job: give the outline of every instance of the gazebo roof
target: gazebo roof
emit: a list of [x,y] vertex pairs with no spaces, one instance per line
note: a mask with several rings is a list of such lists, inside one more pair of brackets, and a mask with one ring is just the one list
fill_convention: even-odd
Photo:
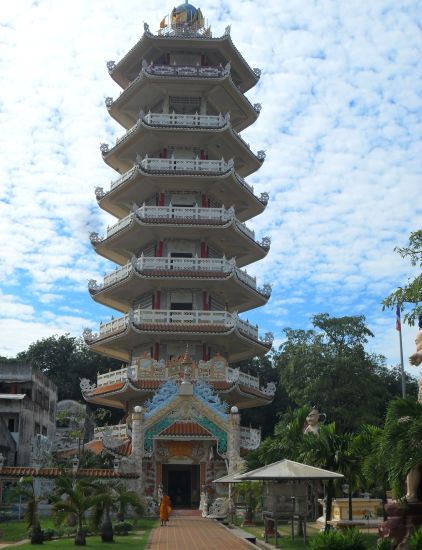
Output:
[[228,474],[224,476],[213,481],[213,483],[239,483],[243,480],[241,479],[240,478],[241,474]]
[[321,480],[340,479],[345,477],[341,474],[285,459],[282,460],[254,470],[245,473],[236,477],[239,481],[248,480],[263,480],[272,481],[303,480]]

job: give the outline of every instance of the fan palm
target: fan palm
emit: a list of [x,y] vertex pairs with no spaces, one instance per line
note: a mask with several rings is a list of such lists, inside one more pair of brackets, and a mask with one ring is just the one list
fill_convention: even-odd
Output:
[[34,480],[31,476],[21,478],[18,484],[11,493],[10,497],[13,498],[17,496],[22,497],[26,502],[25,519],[30,530],[30,544],[43,544],[43,535],[40,524],[38,510],[39,503],[43,500],[43,495],[37,495],[34,485]]
[[418,469],[422,464],[422,404],[412,399],[406,399],[398,398],[389,403],[388,407],[381,448],[386,458],[389,478],[395,496],[400,497],[404,495],[404,482],[409,473]]
[[100,497],[97,501],[92,519],[93,526],[97,529],[100,527],[102,542],[113,542],[114,534],[112,523],[112,513],[116,512],[119,520],[123,521],[129,505],[140,515],[144,510],[143,504],[137,493],[128,490],[126,485],[119,481],[111,481],[106,484],[99,482],[95,484],[95,491]]
[[86,546],[86,536],[84,527],[85,521],[85,515],[88,510],[95,506],[102,497],[95,489],[92,483],[84,480],[77,480],[67,477],[61,477],[56,480],[56,484],[52,509],[59,521],[62,522],[69,516],[74,515],[77,521],[77,529],[74,541],[75,545]]

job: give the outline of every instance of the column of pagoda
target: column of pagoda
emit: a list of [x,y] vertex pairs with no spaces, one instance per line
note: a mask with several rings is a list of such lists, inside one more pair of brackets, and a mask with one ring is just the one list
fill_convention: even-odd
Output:
[[[161,368],[163,379],[184,368],[181,359],[188,354],[193,364],[189,376],[212,363],[214,370],[222,364],[227,375],[228,364],[265,353],[271,348],[272,334],[260,336],[257,327],[243,318],[242,314],[267,302],[271,292],[270,285],[257,286],[256,279],[246,272],[245,266],[264,258],[269,249],[270,239],[265,237],[259,242],[247,222],[264,211],[268,200],[267,192],[257,196],[245,179],[259,169],[266,157],[263,151],[253,152],[239,133],[258,119],[260,104],[252,105],[245,94],[259,81],[260,70],[250,68],[232,42],[229,27],[221,38],[212,38],[210,30],[186,20],[182,26],[168,25],[154,35],[146,24],[142,38],[118,63],[108,62],[110,76],[122,89],[117,99],[105,98],[108,112],[125,130],[114,145],[101,144],[103,160],[118,174],[108,187],[95,189],[99,207],[117,218],[104,235],[91,234],[91,241],[97,253],[115,264],[100,282],[90,280],[89,289],[94,300],[117,311],[112,320],[101,324],[97,332],[84,331],[85,340],[90,349],[127,363],[132,379],[143,376],[140,370],[145,361],[151,366],[151,378],[157,379]],[[241,407],[262,404],[275,391],[262,389],[248,376],[235,371],[230,374],[235,381],[243,380],[244,394],[232,396],[231,402]],[[139,402],[139,397],[129,393],[106,402],[99,395],[96,402],[122,407]],[[119,374],[110,373],[108,380],[119,380]]]

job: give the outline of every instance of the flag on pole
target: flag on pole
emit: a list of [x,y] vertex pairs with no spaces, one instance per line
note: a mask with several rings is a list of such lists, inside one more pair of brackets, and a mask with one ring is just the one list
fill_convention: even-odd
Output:
[[401,322],[400,311],[400,307],[401,306],[397,305],[396,312],[396,330],[400,332],[401,332]]

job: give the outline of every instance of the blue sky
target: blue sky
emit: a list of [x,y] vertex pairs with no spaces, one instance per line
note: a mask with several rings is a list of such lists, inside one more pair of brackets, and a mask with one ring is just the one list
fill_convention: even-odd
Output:
[[[229,23],[233,40],[252,67],[262,68],[261,82],[247,94],[251,101],[263,103],[259,120],[242,134],[253,150],[266,149],[267,158],[261,170],[248,179],[258,193],[269,190],[271,197],[266,213],[249,222],[259,237],[271,235],[273,247],[265,260],[247,268],[261,282],[273,283],[273,296],[268,306],[242,316],[260,325],[260,332],[273,331],[278,345],[282,340],[282,327],[308,328],[312,314],[326,311],[333,315],[364,314],[375,336],[368,349],[386,355],[390,365],[398,362],[398,343],[393,312],[381,312],[380,299],[413,275],[410,266],[393,252],[394,246],[405,244],[409,233],[420,227],[422,153],[421,142],[421,2],[384,0],[339,2],[332,0],[284,0],[276,13],[268,1],[204,1],[199,5],[217,37]],[[68,332],[79,336],[84,326],[96,329],[100,320],[108,320],[113,312],[94,303],[87,292],[87,280],[100,278],[114,267],[93,253],[88,237],[91,230],[103,234],[113,219],[97,207],[94,192],[96,185],[106,187],[116,174],[102,162],[98,144],[113,141],[124,132],[107,114],[103,97],[119,95],[119,88],[109,77],[105,63],[109,59],[119,60],[142,35],[144,20],[154,30],[173,6],[149,1],[75,0],[71,3],[54,0],[21,0],[3,5],[0,32],[0,151],[0,221],[2,240],[0,255],[0,355],[12,356],[39,338]],[[413,353],[416,328],[403,327],[405,355]]]

